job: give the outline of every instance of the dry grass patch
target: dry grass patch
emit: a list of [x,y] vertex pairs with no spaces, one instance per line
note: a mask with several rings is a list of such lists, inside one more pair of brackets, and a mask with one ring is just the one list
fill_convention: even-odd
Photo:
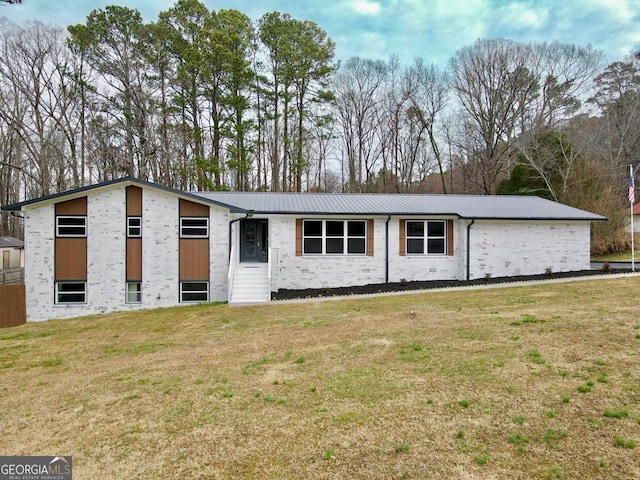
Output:
[[491,290],[440,292],[314,303],[231,308],[225,305],[208,305],[45,322],[0,330],[0,425],[0,451],[8,455],[73,455],[76,478],[154,478],[640,478],[640,366],[636,293],[640,287],[640,278],[629,277]]

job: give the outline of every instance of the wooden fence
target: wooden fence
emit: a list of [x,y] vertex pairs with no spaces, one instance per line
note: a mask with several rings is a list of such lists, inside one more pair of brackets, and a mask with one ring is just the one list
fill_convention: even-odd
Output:
[[25,285],[0,285],[0,328],[17,326],[26,323],[26,310]]

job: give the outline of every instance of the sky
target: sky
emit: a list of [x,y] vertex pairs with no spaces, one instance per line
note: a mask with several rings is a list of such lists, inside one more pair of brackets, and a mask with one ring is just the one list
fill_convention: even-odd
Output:
[[[506,38],[525,43],[532,42],[556,41],[583,46],[591,45],[604,52],[606,63],[623,59],[635,46],[640,47],[640,0],[522,0],[518,1],[498,0],[201,0],[210,10],[237,9],[256,22],[265,13],[273,11],[290,14],[295,19],[313,21],[321,27],[336,44],[336,60],[345,60],[353,56],[385,60],[396,54],[405,66],[418,57],[443,68],[460,48],[472,45],[478,38]],[[174,6],[175,0],[23,0],[22,4],[10,5],[0,2],[0,15],[20,24],[30,19],[66,28],[70,24],[84,23],[90,11],[112,5],[120,5],[139,10],[145,22],[157,21],[158,13]]]

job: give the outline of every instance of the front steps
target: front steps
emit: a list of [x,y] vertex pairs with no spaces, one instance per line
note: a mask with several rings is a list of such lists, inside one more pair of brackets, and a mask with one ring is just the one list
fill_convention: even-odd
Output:
[[265,303],[270,301],[271,297],[268,273],[268,265],[265,263],[238,263],[235,267],[232,286],[232,290],[229,303],[234,304],[257,303]]

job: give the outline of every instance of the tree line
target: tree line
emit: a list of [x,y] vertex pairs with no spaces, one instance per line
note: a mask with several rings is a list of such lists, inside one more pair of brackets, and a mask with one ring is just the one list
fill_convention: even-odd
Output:
[[[628,240],[624,232],[628,165],[637,161],[640,135],[640,63],[635,56],[604,66],[602,51],[558,42],[522,43],[504,39],[482,39],[457,51],[444,69],[419,58],[404,66],[395,55],[386,61],[354,57],[338,63],[333,42],[315,22],[294,19],[286,13],[270,12],[254,22],[239,10],[210,10],[198,0],[180,0],[147,24],[136,9],[114,5],[89,12],[85,23],[63,28],[32,21],[19,25],[0,17],[0,203],[5,204],[129,175],[179,189],[194,190],[465,193],[478,194],[534,194],[606,215],[611,221],[594,228],[593,248],[597,251],[626,248]],[[3,214],[0,233],[21,236],[16,219]]]

